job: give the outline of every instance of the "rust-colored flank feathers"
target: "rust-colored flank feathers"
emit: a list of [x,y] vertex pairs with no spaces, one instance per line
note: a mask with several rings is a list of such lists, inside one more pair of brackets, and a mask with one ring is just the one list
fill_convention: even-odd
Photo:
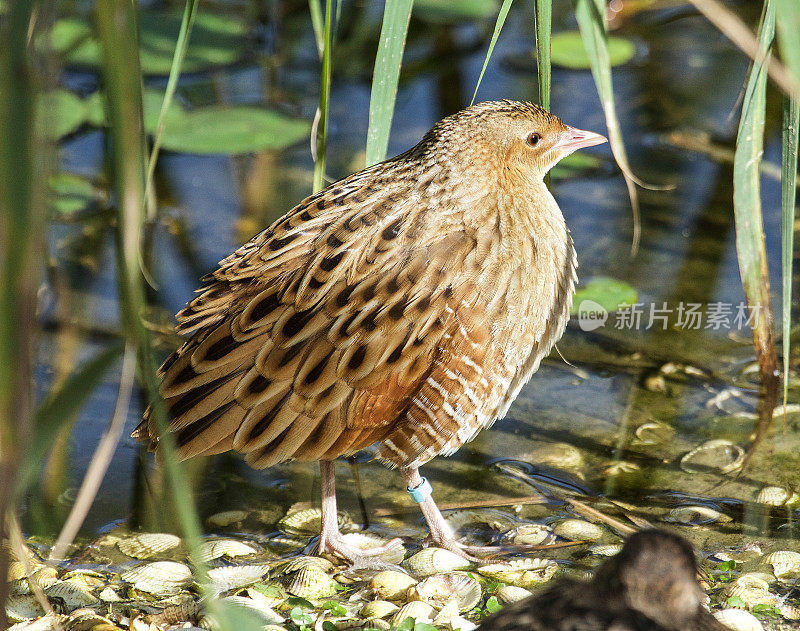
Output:
[[[178,330],[190,336],[162,365],[163,394],[181,458],[238,450],[254,468],[264,468],[287,460],[328,461],[378,443],[380,459],[412,478],[418,467],[439,454],[449,455],[502,415],[565,329],[574,288],[576,261],[571,239],[559,208],[541,180],[549,168],[569,152],[602,141],[599,135],[571,128],[534,104],[504,101],[478,104],[438,123],[408,152],[347,177],[307,199],[220,263],[193,299],[178,315]],[[149,410],[133,436],[155,448],[159,438]]]

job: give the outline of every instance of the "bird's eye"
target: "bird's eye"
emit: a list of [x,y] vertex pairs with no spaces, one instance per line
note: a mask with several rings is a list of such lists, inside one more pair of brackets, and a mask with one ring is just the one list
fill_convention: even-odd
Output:
[[532,147],[536,145],[541,140],[541,136],[538,132],[533,132],[528,135],[526,140],[527,144]]

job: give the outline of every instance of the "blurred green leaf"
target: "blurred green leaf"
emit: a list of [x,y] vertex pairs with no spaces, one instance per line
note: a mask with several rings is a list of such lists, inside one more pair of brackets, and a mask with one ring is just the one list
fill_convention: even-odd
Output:
[[621,305],[631,305],[637,302],[638,295],[635,289],[622,281],[606,277],[597,277],[590,280],[584,285],[578,288],[573,299],[571,314],[577,314],[581,307],[581,303],[587,300],[595,302],[609,312],[617,311]]
[[[182,67],[184,72],[196,72],[211,67],[232,64],[242,56],[246,42],[247,28],[243,22],[234,18],[206,13],[199,13],[193,25],[191,40]],[[140,13],[140,57],[143,74],[152,75],[168,75],[171,69],[177,36],[181,29],[182,17],[180,12],[144,11]],[[90,25],[79,18],[66,18],[56,21],[51,31],[50,38],[51,45],[54,50],[65,55],[67,64],[95,67],[99,65],[99,47]]]
[[51,211],[63,215],[69,215],[84,210],[100,200],[103,193],[89,180],[81,176],[69,173],[59,173],[49,177],[50,198],[49,203]]
[[744,609],[746,605],[745,601],[740,597],[735,595],[730,597],[729,597],[727,601],[727,606],[735,608]]
[[437,23],[449,23],[470,20],[488,19],[496,15],[498,4],[496,0],[416,0],[414,15],[418,18]]
[[397,91],[398,82],[410,17],[414,0],[398,0],[394,2],[386,2],[372,80],[366,150],[366,165],[369,166],[383,160],[386,156]]
[[[586,50],[582,35],[577,31],[567,31],[551,36],[551,56],[553,64],[574,69],[591,69],[590,57]],[[611,67],[621,65],[632,59],[635,53],[635,45],[630,41],[620,37],[609,36],[607,40],[608,50],[608,59]]]
[[37,118],[39,131],[43,137],[49,140],[56,140],[77,130],[87,119],[87,109],[83,100],[72,92],[62,89],[57,89],[40,94],[37,104]]
[[35,412],[33,441],[21,466],[18,481],[20,490],[27,488],[38,473],[58,433],[73,423],[76,415],[108,371],[124,350],[122,344],[116,344],[99,353],[76,370],[55,389],[51,390]]
[[99,91],[93,93],[84,99],[85,115],[87,122],[98,127],[103,127],[106,123],[105,106],[104,95]]
[[551,176],[556,179],[576,176],[579,172],[597,168],[603,163],[597,156],[584,152],[579,152],[568,155],[552,168],[550,172]]

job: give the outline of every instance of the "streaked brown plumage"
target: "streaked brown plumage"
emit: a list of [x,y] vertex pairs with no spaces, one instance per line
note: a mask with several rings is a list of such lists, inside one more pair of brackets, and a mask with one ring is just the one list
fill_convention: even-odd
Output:
[[728,629],[702,607],[703,593],[696,579],[697,570],[693,550],[685,539],[664,530],[645,530],[632,535],[619,554],[605,561],[598,569],[593,580],[584,583],[569,579],[559,581],[532,596],[508,606],[482,623],[478,628],[488,631],[721,631]]
[[[400,467],[411,487],[419,480],[417,468],[438,454],[449,455],[506,412],[511,402],[565,329],[576,276],[576,256],[562,214],[543,182],[544,175],[564,155],[606,139],[570,127],[537,106],[510,100],[478,104],[438,123],[411,150],[348,177],[310,197],[224,260],[178,317],[180,331],[192,335],[162,366],[162,393],[172,418],[171,427],[183,458],[237,449],[256,469],[291,460],[328,462],[378,442],[380,458],[389,465]],[[148,412],[133,436],[155,447],[159,437]],[[438,508],[421,505],[436,538]],[[323,482],[333,470],[323,466]]]

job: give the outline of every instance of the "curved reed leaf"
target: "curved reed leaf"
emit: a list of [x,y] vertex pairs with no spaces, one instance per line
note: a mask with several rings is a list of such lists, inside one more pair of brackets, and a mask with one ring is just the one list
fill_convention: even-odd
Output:
[[509,11],[513,0],[504,0],[498,14],[494,29],[487,51],[484,61],[470,104],[471,106],[474,102],[487,66]]
[[155,132],[153,136],[153,145],[147,165],[147,170],[143,203],[147,204],[147,213],[150,218],[154,217],[156,212],[155,203],[147,203],[154,198],[151,197],[153,175],[161,146],[167,114],[173,99],[181,72],[181,68],[187,52],[191,30],[196,17],[198,0],[187,0],[184,9],[164,97],[159,114]]
[[763,385],[774,381],[777,364],[772,328],[773,324],[771,308],[769,278],[760,199],[760,165],[762,160],[766,107],[767,65],[771,54],[770,49],[774,36],[775,21],[774,4],[766,0],[759,36],[760,50],[752,67],[745,92],[734,157],[734,193],[733,197],[736,233],[736,243],[741,277],[748,304],[754,313],[753,337]]
[[632,173],[627,156],[616,111],[609,53],[607,40],[608,34],[607,19],[605,13],[605,4],[603,0],[575,0],[575,12],[578,24],[589,59],[592,73],[604,112],[608,131],[609,142],[614,156],[624,176],[633,212],[633,236],[630,254],[635,255],[639,246],[641,230],[638,198],[636,184],[643,185]]
[[366,145],[366,166],[385,160],[395,104],[400,71],[410,17],[414,0],[386,1],[372,81],[369,114],[369,122]]
[[539,101],[540,106],[548,110],[550,109],[551,82],[551,35],[552,13],[552,0],[535,0],[536,55],[538,75]]

